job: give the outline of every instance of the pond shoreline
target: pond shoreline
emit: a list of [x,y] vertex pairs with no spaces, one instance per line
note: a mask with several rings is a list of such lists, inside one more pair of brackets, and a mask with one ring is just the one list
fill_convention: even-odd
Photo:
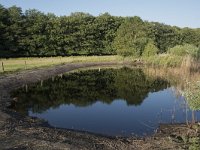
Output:
[[[106,62],[102,63],[98,62],[99,63],[74,63],[55,66],[53,67],[36,69],[24,71],[12,74],[5,75],[0,77],[0,136],[0,147],[3,149],[188,149],[188,144],[182,139],[182,135],[186,136],[199,136],[199,131],[193,130],[193,126],[187,126],[182,124],[166,125],[161,125],[157,132],[153,135],[149,137],[142,138],[134,137],[128,138],[112,137],[108,137],[90,133],[64,129],[60,129],[51,127],[44,121],[40,119],[26,116],[22,116],[18,113],[13,110],[7,108],[12,100],[9,93],[14,90],[22,86],[52,77],[63,73],[82,68],[94,67],[113,66],[124,66],[137,65],[136,63],[132,63],[128,62],[124,63],[112,62]],[[199,124],[195,124],[199,128]]]

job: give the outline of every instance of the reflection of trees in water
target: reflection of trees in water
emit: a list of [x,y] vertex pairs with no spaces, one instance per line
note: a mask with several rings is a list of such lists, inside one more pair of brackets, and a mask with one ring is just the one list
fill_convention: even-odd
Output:
[[145,72],[154,76],[160,77],[170,82],[171,85],[174,86],[174,90],[173,91],[175,96],[178,98],[184,97],[184,103],[182,107],[184,107],[185,118],[187,125],[190,121],[190,117],[192,119],[191,122],[193,123],[197,121],[197,117],[195,113],[196,111],[200,111],[200,74],[199,70],[193,70],[186,68],[155,68],[148,68],[143,71]]
[[147,74],[152,74],[152,75],[156,74],[156,76],[165,79],[170,82],[170,84],[174,86],[175,88],[174,93],[177,97],[181,97],[183,96],[186,100],[186,105],[188,105],[191,110],[195,111],[200,110],[200,74],[199,70],[193,70],[186,68],[170,68],[160,69],[148,68],[148,69],[144,71],[149,73]]
[[61,77],[55,77],[53,81],[51,79],[44,81],[42,83],[37,83],[30,86],[26,92],[26,88],[22,88],[17,91],[13,92],[13,96],[18,98],[19,100],[17,103],[13,104],[13,108],[22,113],[27,113],[30,108],[34,112],[42,112],[50,108],[50,107],[55,108],[63,104],[72,104],[76,106],[87,106],[92,104],[98,101],[109,104],[114,100],[118,98],[123,99],[127,102],[128,105],[140,105],[145,98],[147,97],[149,92],[153,92],[161,90],[166,88],[169,83],[165,80],[151,76],[146,76],[141,69],[135,69],[124,68],[120,69],[104,69],[100,71],[96,70],[81,71],[64,75]]
[[118,93],[117,94],[118,97],[126,100],[127,102],[127,104],[134,105],[140,105],[145,98],[147,97],[149,92],[154,92],[167,88],[168,82],[165,80],[160,79],[162,78],[156,78],[152,76],[146,76],[143,71],[142,69],[134,69],[124,68],[123,71],[118,71],[116,74],[115,78],[115,82],[114,84],[116,88]]

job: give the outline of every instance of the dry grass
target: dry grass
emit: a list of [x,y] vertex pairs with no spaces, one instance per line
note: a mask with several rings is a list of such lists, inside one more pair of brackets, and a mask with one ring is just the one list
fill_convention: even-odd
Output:
[[[122,57],[118,56],[72,56],[68,57],[55,57],[37,58],[32,57],[30,58],[16,58],[4,59],[0,59],[1,66],[0,67],[0,74],[4,73],[13,72],[21,70],[37,68],[42,67],[44,67],[56,65],[68,63],[83,62],[105,62],[118,61],[122,61],[123,59]],[[3,70],[2,63],[3,62],[4,69]]]
[[142,57],[141,59],[149,66],[157,67],[172,68],[181,68],[181,70],[183,70],[187,72],[192,71],[198,71],[200,68],[200,63],[198,59],[196,59],[189,55],[185,56],[179,56],[167,54],[160,54],[162,55],[158,55],[147,57]]
[[[146,68],[145,73],[151,76],[156,76],[166,80],[170,82],[170,86],[173,86],[174,88],[174,94],[178,97],[185,97],[186,102],[191,110],[199,111],[200,109],[200,71],[198,70],[193,70],[198,64],[194,62],[192,64],[190,58],[185,58],[183,62],[182,67],[178,68]],[[191,66],[193,66],[192,70],[191,67]]]
[[190,56],[185,56],[182,61],[181,68],[187,70],[199,71],[200,67],[200,63],[199,60],[194,58]]

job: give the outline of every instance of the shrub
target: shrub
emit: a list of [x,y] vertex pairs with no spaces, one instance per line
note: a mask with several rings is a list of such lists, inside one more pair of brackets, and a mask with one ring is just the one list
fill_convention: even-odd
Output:
[[187,53],[189,54],[194,58],[199,59],[200,57],[200,46],[198,49],[196,46],[192,46],[194,47],[190,49],[186,49],[188,50]]
[[154,42],[147,42],[149,43],[145,46],[144,51],[142,54],[142,56],[147,57],[156,55],[159,51],[159,49],[155,46]]
[[187,44],[183,44],[185,45],[178,45],[170,49],[169,48],[169,53],[173,55],[184,56],[189,55],[193,57],[194,58],[199,59],[200,57],[200,48],[197,47],[193,45]]

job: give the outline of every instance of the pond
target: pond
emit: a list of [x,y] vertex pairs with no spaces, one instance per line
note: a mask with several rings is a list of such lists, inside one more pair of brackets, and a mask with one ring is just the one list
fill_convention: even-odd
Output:
[[85,131],[98,134],[110,136],[122,136],[126,137],[135,135],[140,136],[150,135],[154,133],[161,123],[185,123],[192,120],[200,120],[200,111],[191,111],[184,97],[178,93],[176,80],[171,81],[166,78],[150,73],[149,71],[141,68],[120,68],[94,69],[78,71],[63,74],[40,82],[25,86],[13,92],[12,97],[17,100],[12,103],[11,108],[22,114],[47,120],[50,125],[54,127]]

